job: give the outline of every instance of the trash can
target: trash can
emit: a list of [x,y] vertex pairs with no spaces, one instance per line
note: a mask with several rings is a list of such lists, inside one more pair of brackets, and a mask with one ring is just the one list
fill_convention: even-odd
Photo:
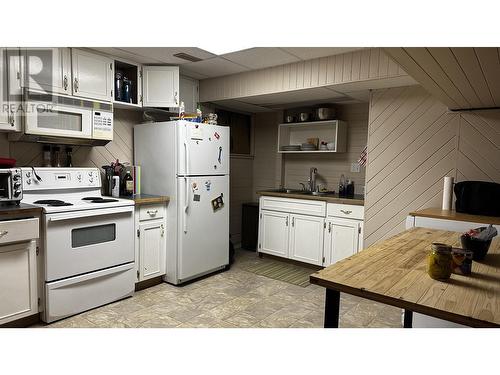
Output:
[[257,249],[258,235],[259,208],[259,202],[248,202],[242,204],[242,217],[241,240],[241,245],[242,249],[254,251]]

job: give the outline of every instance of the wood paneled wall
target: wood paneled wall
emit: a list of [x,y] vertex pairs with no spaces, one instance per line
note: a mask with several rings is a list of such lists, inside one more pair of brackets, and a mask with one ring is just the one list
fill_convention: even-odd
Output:
[[469,47],[450,48],[444,47],[425,48],[420,46],[412,48],[386,48],[385,51],[427,90],[451,109],[485,108],[500,107],[500,48],[488,47],[473,48]]
[[500,182],[500,111],[449,112],[443,104],[421,87],[413,86],[372,91],[369,113],[368,160],[366,176],[365,227],[365,242],[366,246],[404,230],[405,218],[410,211],[428,207],[440,207],[442,199],[443,177],[454,176],[456,181],[467,180],[480,180]]
[[[142,122],[142,116],[139,112],[127,110],[114,110],[114,137],[113,141],[104,146],[88,147],[90,146],[73,146],[73,163],[75,166],[88,167],[100,167],[109,163],[114,160],[118,159],[122,162],[133,162],[133,125]],[[7,134],[0,134],[0,156],[9,156],[16,159],[18,166],[41,166],[43,157],[42,152],[42,144],[23,142],[7,142]],[[64,147],[60,147],[63,154],[64,154]]]
[[397,64],[380,48],[370,48],[346,53],[262,69],[209,79],[200,81],[200,101],[208,102],[288,91],[352,83],[356,82],[398,77],[408,77],[407,73]]

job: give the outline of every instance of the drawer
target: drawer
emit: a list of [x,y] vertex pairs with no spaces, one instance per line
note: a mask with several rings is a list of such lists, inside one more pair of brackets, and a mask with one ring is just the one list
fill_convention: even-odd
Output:
[[364,206],[342,204],[328,203],[327,208],[327,216],[356,219],[360,220],[364,220]]
[[158,219],[163,218],[165,215],[165,205],[161,204],[150,204],[146,205],[140,205],[138,209],[139,209],[139,221],[143,221],[147,220]]
[[313,200],[295,199],[275,197],[265,196],[260,197],[260,207],[261,209],[291,213],[325,217],[326,213],[326,202],[319,201]]
[[39,238],[39,222],[38,218],[29,218],[31,219],[10,220],[4,221],[0,221],[0,244],[5,244],[14,242],[27,241]]

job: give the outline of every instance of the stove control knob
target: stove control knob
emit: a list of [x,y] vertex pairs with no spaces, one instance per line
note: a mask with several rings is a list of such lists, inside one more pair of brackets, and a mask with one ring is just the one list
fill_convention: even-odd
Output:
[[77,175],[77,179],[80,183],[82,180],[82,176],[79,172]]
[[26,172],[26,177],[29,178],[31,177],[31,172]]
[[21,193],[21,190],[15,190],[14,193],[14,197],[18,197]]
[[89,177],[89,183],[93,183],[93,177],[91,177],[93,176]]
[[21,183],[19,182],[15,182],[14,185],[13,184],[15,190],[17,190],[21,187]]
[[29,186],[31,183],[31,179],[27,179],[26,182]]
[[14,181],[19,181],[21,179],[21,175],[14,175],[13,178]]
[[92,172],[88,172],[89,177],[92,177]]

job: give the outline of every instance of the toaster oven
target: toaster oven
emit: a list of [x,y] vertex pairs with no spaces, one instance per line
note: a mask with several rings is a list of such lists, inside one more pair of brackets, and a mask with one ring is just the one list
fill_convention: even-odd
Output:
[[5,169],[0,169],[0,203],[10,203],[14,202],[19,204],[23,197],[22,190],[22,180],[21,169],[17,168],[7,168]]

